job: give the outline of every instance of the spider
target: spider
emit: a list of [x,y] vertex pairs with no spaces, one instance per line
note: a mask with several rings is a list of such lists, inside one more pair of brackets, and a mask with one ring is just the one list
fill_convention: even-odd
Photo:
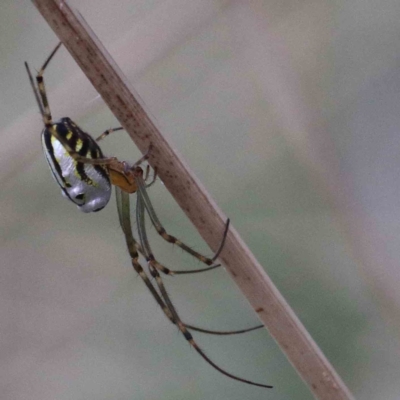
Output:
[[[184,323],[179,316],[167,292],[159,271],[167,275],[183,274],[203,272],[220,267],[215,262],[223,247],[229,228],[228,218],[220,247],[213,257],[209,258],[197,252],[175,237],[166,232],[156,214],[146,190],[155,182],[157,174],[156,169],[151,183],[146,183],[149,176],[149,166],[143,171],[140,165],[149,158],[149,152],[132,165],[121,161],[114,157],[105,157],[97,142],[103,139],[111,133],[124,129],[120,127],[107,130],[95,140],[68,117],[61,118],[58,122],[53,122],[43,76],[46,68],[62,44],[60,42],[47,58],[34,79],[27,63],[24,64],[44,123],[44,128],[41,135],[43,149],[52,174],[62,191],[63,196],[73,202],[83,212],[98,212],[106,206],[111,196],[111,186],[115,186],[119,220],[134,269],[140,276],[167,318],[176,325],[184,337],[206,362],[221,373],[232,379],[252,385],[271,389],[272,386],[251,381],[229,373],[213,362],[198,345],[188,329],[210,334],[225,335],[248,332],[262,327],[262,325],[237,331],[212,331]],[[150,246],[145,226],[145,215],[146,211],[159,235],[166,241],[176,245],[206,265],[204,268],[192,270],[171,270],[157,261]],[[139,243],[134,238],[131,225],[130,198],[131,193],[137,193],[136,202],[136,219],[139,238]],[[145,271],[139,262],[139,252],[147,260],[148,272]],[[155,279],[155,285],[151,279]]]

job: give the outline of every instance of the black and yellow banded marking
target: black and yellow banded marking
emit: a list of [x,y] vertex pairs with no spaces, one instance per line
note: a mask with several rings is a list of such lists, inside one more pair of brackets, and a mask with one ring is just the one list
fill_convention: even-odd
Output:
[[[78,155],[87,158],[98,159],[104,157],[100,148],[93,138],[78,127],[71,119],[66,117],[61,119],[60,121],[52,125],[52,129],[56,131]],[[51,159],[55,169],[55,172],[59,177],[65,187],[69,187],[71,186],[65,179],[60,165],[54,154],[54,149],[51,141],[52,135],[50,129],[45,129],[44,134],[44,142],[48,153]],[[85,182],[89,185],[95,185],[95,182],[87,176],[84,163],[83,163],[74,160],[76,173],[79,179]],[[109,181],[108,172],[106,168],[100,165],[93,165],[93,167],[105,180]]]

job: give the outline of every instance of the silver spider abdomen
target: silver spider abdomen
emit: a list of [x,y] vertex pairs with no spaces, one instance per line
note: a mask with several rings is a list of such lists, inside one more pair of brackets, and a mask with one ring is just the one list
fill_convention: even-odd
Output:
[[[42,133],[42,143],[44,152],[48,163],[54,177],[61,188],[63,196],[75,203],[80,210],[84,212],[92,212],[99,211],[107,205],[111,195],[111,186],[108,171],[104,166],[78,162],[71,156],[61,142],[52,135],[48,129],[44,129]],[[53,128],[68,144],[76,153],[83,157],[93,159],[104,158],[103,154],[99,146],[90,135],[84,132],[69,118],[63,118],[59,121],[53,124]]]

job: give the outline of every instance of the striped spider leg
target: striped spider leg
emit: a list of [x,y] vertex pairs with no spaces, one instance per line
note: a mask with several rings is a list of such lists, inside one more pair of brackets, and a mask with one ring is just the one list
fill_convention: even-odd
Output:
[[[37,74],[36,79],[36,85],[27,63],[25,65],[38,106],[43,119],[42,144],[46,158],[54,178],[62,190],[62,194],[76,205],[82,212],[94,212],[99,211],[106,206],[110,198],[112,184],[116,187],[118,211],[121,225],[124,231],[133,266],[142,278],[155,299],[169,319],[175,324],[203,358],[215,368],[224,374],[234,379],[258,386],[269,387],[271,386],[259,384],[231,375],[213,363],[196,344],[187,329],[189,327],[194,330],[206,333],[223,335],[248,332],[260,327],[256,327],[237,331],[230,331],[224,332],[207,330],[184,324],[179,318],[170,300],[157,269],[170,275],[181,273],[192,273],[212,269],[217,267],[214,262],[222,248],[227,233],[228,223],[220,248],[214,257],[210,259],[194,251],[174,237],[166,233],[156,215],[146,192],[146,188],[154,182],[146,185],[143,179],[143,171],[138,165],[148,157],[146,155],[132,166],[113,157],[109,158],[105,157],[96,141],[87,133],[82,130],[68,117],[53,122],[45,87],[43,76],[47,66],[61,45],[61,43],[54,49]],[[142,216],[145,209],[148,213],[159,234],[166,240],[177,245],[210,267],[201,270],[183,271],[173,271],[163,266],[155,260],[148,243]],[[124,205],[129,199],[129,194],[138,192],[139,219],[141,227],[141,246],[134,240],[130,226],[129,206]],[[159,294],[138,262],[138,250],[142,253],[149,263],[149,270],[152,276],[156,278]],[[123,129],[119,127],[104,132],[99,139],[103,138],[111,132]]]
[[[146,184],[147,177],[148,173],[143,179],[143,172],[141,168],[136,168],[135,175],[138,189],[137,196],[136,219],[140,244],[137,244],[138,250],[146,260],[151,270],[155,268],[163,272],[166,268],[156,261],[153,255],[147,235],[145,224],[145,204],[146,200],[151,207],[151,203],[147,193],[147,188],[154,183],[154,179],[150,184]],[[262,325],[258,325],[253,327],[240,330],[230,331],[218,331],[208,330],[184,323],[186,327],[195,331],[217,335],[230,335],[248,332],[265,327]],[[167,275],[172,275],[180,273],[195,273],[209,270],[209,268],[187,271],[172,271],[172,273],[167,273]],[[228,222],[225,227],[224,238],[216,254],[220,252],[227,234]]]
[[[199,346],[188,329],[190,326],[182,322],[166,290],[161,277],[156,267],[150,263],[148,265],[151,276],[155,278],[158,290],[154,286],[149,277],[140,264],[138,251],[139,245],[133,237],[130,219],[130,206],[129,195],[121,190],[117,186],[116,190],[117,204],[120,224],[125,236],[126,242],[129,252],[131,258],[132,266],[142,279],[158,304],[166,316],[172,323],[176,325],[184,337],[202,358],[216,370],[232,379],[248,384],[265,388],[272,388],[272,386],[251,381],[232,374],[226,371],[213,362],[204,352]],[[142,242],[141,247],[147,259],[149,249],[145,230],[142,223],[138,223],[139,236]],[[144,221],[144,215],[145,205],[142,197],[138,194],[137,199],[136,217],[138,221]],[[202,330],[203,332],[212,333],[211,331]],[[195,331],[195,326],[191,328]]]

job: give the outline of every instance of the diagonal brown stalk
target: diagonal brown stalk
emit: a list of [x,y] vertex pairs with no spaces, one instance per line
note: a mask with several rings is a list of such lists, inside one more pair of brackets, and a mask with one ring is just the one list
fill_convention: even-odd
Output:
[[[221,234],[224,230],[226,218],[185,163],[169,145],[149,117],[129,83],[82,17],[69,7],[68,2],[61,0],[32,0],[35,5],[71,54],[140,150],[144,155],[151,144],[153,148],[149,161],[153,168],[157,167],[160,177],[177,202],[213,251],[218,250]],[[313,340],[238,234],[231,225],[224,248],[219,257],[238,286],[301,377],[305,381],[316,398],[326,400],[353,399],[351,393]]]

